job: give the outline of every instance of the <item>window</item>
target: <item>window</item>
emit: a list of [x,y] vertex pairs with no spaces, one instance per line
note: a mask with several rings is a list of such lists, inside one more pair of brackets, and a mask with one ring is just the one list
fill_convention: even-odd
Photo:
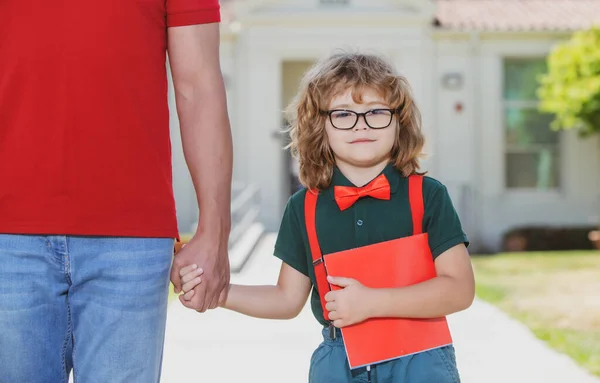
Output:
[[557,189],[560,185],[560,133],[550,129],[552,115],[542,114],[537,110],[538,102],[536,91],[538,86],[537,77],[546,70],[546,63],[544,58],[538,59],[506,59],[504,63],[504,93],[503,97],[504,105],[505,152],[505,184],[507,189],[525,189],[548,190]]

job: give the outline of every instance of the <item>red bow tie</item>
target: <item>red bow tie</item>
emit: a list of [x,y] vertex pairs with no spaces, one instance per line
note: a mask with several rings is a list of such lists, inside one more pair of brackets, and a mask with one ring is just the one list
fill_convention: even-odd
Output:
[[350,207],[360,198],[366,196],[370,196],[377,199],[388,200],[390,199],[390,186],[386,176],[382,174],[366,185],[361,187],[337,186],[334,187],[334,193],[336,202],[342,211]]

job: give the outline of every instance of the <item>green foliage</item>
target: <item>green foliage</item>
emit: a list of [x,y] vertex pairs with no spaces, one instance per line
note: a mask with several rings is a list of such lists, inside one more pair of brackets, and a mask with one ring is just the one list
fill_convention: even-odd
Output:
[[569,41],[558,44],[549,55],[547,61],[548,68],[546,73],[540,76],[540,85],[537,92],[540,101],[540,111],[553,114],[555,118],[551,125],[553,129],[578,129],[581,136],[587,136],[591,134],[600,132],[600,28],[595,27],[588,30],[575,32]]

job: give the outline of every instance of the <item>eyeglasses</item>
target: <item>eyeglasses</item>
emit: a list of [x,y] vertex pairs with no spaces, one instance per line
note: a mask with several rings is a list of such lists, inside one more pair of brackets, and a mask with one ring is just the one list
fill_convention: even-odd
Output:
[[350,110],[338,109],[320,112],[327,115],[333,127],[340,130],[348,130],[354,128],[356,125],[360,116],[364,118],[366,125],[373,129],[382,129],[388,127],[391,123],[393,114],[397,112],[397,109],[385,109],[382,108],[378,109],[374,109],[361,113]]

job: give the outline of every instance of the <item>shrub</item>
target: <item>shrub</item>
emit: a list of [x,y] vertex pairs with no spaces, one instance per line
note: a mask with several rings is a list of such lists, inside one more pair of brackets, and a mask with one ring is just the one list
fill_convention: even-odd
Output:
[[585,250],[594,249],[594,245],[590,239],[590,233],[595,227],[557,227],[531,226],[515,228],[505,233],[503,237],[502,250],[507,252],[520,251],[549,251],[572,250]]

